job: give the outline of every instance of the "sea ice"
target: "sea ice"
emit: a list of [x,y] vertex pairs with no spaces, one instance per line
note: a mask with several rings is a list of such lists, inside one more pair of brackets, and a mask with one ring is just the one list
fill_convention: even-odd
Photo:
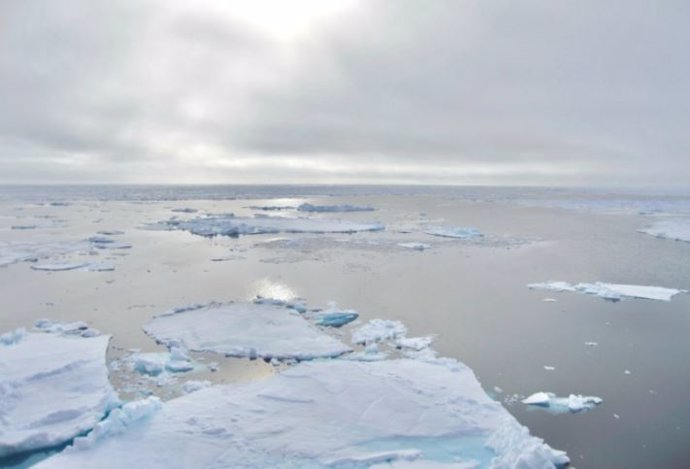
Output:
[[400,242],[402,243],[397,243],[398,246],[409,249],[421,251],[428,249],[432,246],[426,243],[416,242]]
[[44,242],[12,242],[0,241],[0,267],[24,261],[34,261],[40,259],[59,256],[77,252],[87,252],[91,250],[91,246],[88,242],[80,241],[76,242],[68,241]]
[[559,292],[568,291],[575,291],[600,297],[607,300],[616,301],[625,298],[635,298],[666,301],[670,301],[672,297],[677,294],[687,292],[684,290],[653,286],[647,286],[620,284],[602,283],[604,282],[571,284],[566,282],[551,282],[538,283],[528,284],[529,289],[541,289]]
[[308,212],[346,212],[369,211],[374,211],[375,209],[369,206],[359,206],[346,204],[338,205],[315,205],[308,203],[303,203],[297,207],[297,211]]
[[328,467],[365,467],[375,464],[413,462],[398,467],[518,469],[551,469],[567,466],[568,460],[564,453],[552,449],[521,425],[498,403],[485,394],[471,369],[456,361],[452,367],[444,362],[432,363],[406,359],[363,363],[341,360],[302,363],[265,379],[243,384],[211,386],[161,404],[157,399],[128,404],[114,411],[87,436],[75,440],[74,446],[38,464],[37,469],[85,467],[113,468],[136,467],[175,469],[197,467],[215,468],[232,467],[250,468],[287,467],[323,468]]
[[120,403],[109,382],[105,359],[110,336],[81,337],[89,328],[83,329],[83,323],[60,324],[44,321],[37,324],[38,328],[51,332],[25,333],[11,332],[0,337],[0,458],[17,453],[60,445],[89,430],[111,409]]
[[657,221],[650,226],[639,230],[639,232],[654,236],[659,238],[680,241],[690,242],[690,219],[669,219],[667,220]]
[[307,317],[312,320],[318,325],[338,328],[355,320],[360,316],[355,310],[342,310],[328,309],[330,310],[312,312],[308,313]]
[[381,231],[385,227],[379,223],[360,223],[334,219],[312,218],[263,217],[247,218],[235,217],[231,215],[225,215],[185,220],[172,219],[162,223],[169,229],[175,229],[188,231],[193,234],[209,237],[218,236],[235,236],[258,234],[291,233],[352,233],[366,231]]
[[53,263],[47,263],[35,264],[31,265],[31,269],[35,270],[55,272],[56,271],[61,271],[74,270],[87,267],[89,263],[85,262],[55,262]]
[[405,337],[407,330],[406,326],[402,322],[393,320],[373,319],[352,332],[352,341],[356,344],[366,344],[397,339]]
[[145,332],[167,346],[182,346],[188,350],[214,352],[237,357],[291,359],[305,360],[317,358],[335,357],[352,350],[348,346],[314,327],[295,310],[289,307],[267,303],[252,303],[228,302],[179,308],[156,317],[144,327]]
[[167,371],[174,373],[190,371],[194,369],[194,364],[191,359],[185,351],[178,347],[172,347],[169,353],[164,352],[158,353],[154,352],[146,353],[136,353],[127,358],[127,360],[135,371],[150,376],[157,376]]
[[594,396],[586,396],[571,394],[567,397],[559,397],[552,393],[544,392],[538,392],[521,401],[525,404],[547,408],[552,411],[558,413],[562,413],[566,412],[575,413],[591,410],[603,402],[601,398]]
[[445,237],[466,240],[471,240],[483,237],[484,235],[478,230],[474,228],[468,227],[438,226],[428,227],[423,231],[430,235],[441,237]]

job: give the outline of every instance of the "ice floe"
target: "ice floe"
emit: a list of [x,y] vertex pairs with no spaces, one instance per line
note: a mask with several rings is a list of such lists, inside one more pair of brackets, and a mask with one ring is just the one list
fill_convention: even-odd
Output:
[[690,242],[690,219],[684,218],[686,219],[672,219],[657,221],[650,226],[637,231],[659,238],[679,241]]
[[173,229],[188,231],[193,234],[209,237],[218,236],[229,236],[236,237],[242,235],[288,233],[352,233],[370,231],[380,231],[385,229],[384,225],[377,223],[366,223],[352,222],[338,219],[308,218],[270,217],[265,216],[252,218],[246,218],[224,215],[184,220],[174,219],[159,223],[157,226],[167,229]]
[[414,250],[423,251],[430,248],[432,246],[426,243],[416,242],[401,242],[396,244],[399,246],[405,248]]
[[170,353],[164,352],[158,353],[154,352],[144,353],[136,353],[126,358],[134,370],[140,373],[151,376],[157,376],[165,372],[171,372],[176,373],[190,371],[194,369],[194,363],[187,353],[182,349],[178,347],[171,347]]
[[115,271],[115,266],[109,262],[52,262],[50,263],[38,263],[31,265],[31,269],[39,271],[56,272],[74,270],[81,270],[95,272]]
[[524,404],[546,408],[556,413],[566,413],[564,412],[576,413],[591,410],[603,402],[601,398],[594,396],[586,396],[571,394],[567,397],[557,397],[554,393],[546,392],[537,392],[522,400]]
[[144,327],[145,332],[167,346],[181,346],[192,351],[203,351],[220,353],[229,356],[271,359],[270,358],[307,360],[317,358],[335,357],[352,350],[348,346],[314,327],[294,309],[277,304],[229,302],[179,308],[156,317]]
[[109,336],[88,336],[89,327],[82,323],[63,324],[45,320],[37,323],[37,328],[47,332],[32,332],[14,331],[0,336],[0,458],[23,452],[60,445],[89,430],[111,409],[120,403],[109,382],[105,359]]
[[307,314],[309,318],[315,321],[315,324],[322,326],[334,327],[337,328],[356,320],[360,315],[354,310],[344,310],[340,311],[336,310],[328,310],[326,311],[320,311]]
[[475,228],[467,227],[441,226],[426,227],[424,231],[427,234],[440,237],[445,237],[466,240],[471,240],[483,237],[483,234]]
[[303,203],[297,207],[297,210],[303,212],[348,212],[371,211],[376,210],[372,207],[368,206],[361,206],[345,204],[337,205],[316,205],[308,203]]
[[404,359],[373,362],[335,360],[302,363],[266,379],[240,385],[218,385],[205,388],[162,404],[155,399],[132,403],[114,411],[86,437],[75,439],[74,446],[36,465],[38,469],[85,467],[114,468],[129,467],[166,468],[200,467],[215,468],[227,467],[260,468],[268,467],[343,468],[367,467],[374,464],[414,462],[414,467],[482,467],[492,469],[551,469],[565,466],[569,461],[563,452],[553,450],[540,439],[533,437],[498,403],[485,394],[471,369],[458,362],[431,362]]
[[24,242],[20,241],[14,242],[0,241],[0,267],[24,261],[34,261],[41,259],[50,258],[75,253],[84,252],[88,252],[92,249],[90,243],[83,241],[64,241],[42,242]]
[[566,291],[583,293],[596,296],[611,301],[617,301],[626,298],[633,298],[666,301],[670,301],[672,297],[680,293],[685,293],[686,290],[654,286],[650,286],[619,284],[605,283],[601,282],[572,284],[560,281],[528,284],[528,288],[561,292]]

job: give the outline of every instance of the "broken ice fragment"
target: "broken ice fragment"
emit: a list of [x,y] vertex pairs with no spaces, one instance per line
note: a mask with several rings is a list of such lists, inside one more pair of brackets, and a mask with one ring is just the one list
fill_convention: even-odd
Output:
[[528,284],[528,288],[555,291],[559,292],[568,291],[572,292],[576,291],[595,296],[611,301],[617,301],[623,298],[635,298],[666,301],[670,301],[673,296],[680,293],[684,293],[687,291],[678,289],[653,286],[647,286],[620,284],[605,283],[601,282],[591,283],[580,283],[575,285],[565,282],[557,281],[559,282],[549,281],[550,282]]
[[575,413],[591,410],[603,402],[601,398],[594,396],[586,396],[571,394],[567,398],[563,397],[557,397],[555,394],[546,392],[538,392],[524,399],[522,402],[527,405],[543,407],[557,413],[562,413],[566,412]]
[[352,341],[356,344],[366,344],[395,339],[404,337],[407,332],[407,328],[402,322],[393,320],[374,319],[352,332]]
[[470,240],[479,238],[484,236],[481,232],[475,228],[467,227],[439,226],[428,227],[423,231],[430,235],[442,237],[454,238],[464,240]]

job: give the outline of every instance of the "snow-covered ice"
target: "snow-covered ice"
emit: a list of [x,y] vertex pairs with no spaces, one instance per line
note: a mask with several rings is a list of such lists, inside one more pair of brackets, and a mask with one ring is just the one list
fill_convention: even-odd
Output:
[[172,346],[170,352],[162,352],[136,353],[126,358],[134,370],[140,373],[151,376],[157,376],[165,372],[170,372],[174,373],[190,371],[194,369],[194,364],[190,357],[182,348]]
[[347,212],[370,211],[374,211],[374,208],[369,206],[361,206],[345,204],[337,205],[316,205],[308,203],[303,203],[297,207],[297,210],[303,212]]
[[18,241],[14,242],[0,241],[0,267],[24,261],[34,261],[40,259],[50,258],[80,252],[90,252],[91,246],[88,242],[82,241],[62,241],[40,242]]
[[41,329],[55,332],[29,332],[13,331],[0,337],[0,458],[17,453],[60,445],[89,430],[111,409],[120,403],[108,380],[105,356],[110,336],[81,337],[89,328],[83,329],[83,323],[62,324],[46,321],[36,325]]
[[490,469],[551,469],[565,466],[568,460],[564,453],[552,449],[522,426],[498,403],[485,394],[470,368],[456,361],[432,363],[405,359],[363,363],[341,360],[301,363],[269,378],[240,385],[215,385],[164,403],[152,399],[127,405],[113,412],[86,437],[75,440],[75,446],[37,464],[38,469],[85,467],[113,468],[130,467],[163,468],[167,469],[197,467],[215,468],[228,467],[254,468],[277,467],[311,468],[334,467],[366,467],[377,463],[413,461],[417,467],[484,467]]
[[377,223],[367,223],[353,222],[336,219],[312,218],[264,217],[247,218],[235,217],[231,215],[226,215],[184,220],[173,219],[161,223],[168,229],[175,229],[188,231],[193,234],[209,237],[218,236],[234,236],[258,234],[293,233],[352,233],[368,231],[380,231],[385,229],[384,225]]
[[366,344],[397,339],[405,337],[407,330],[406,326],[401,321],[378,319],[373,319],[352,332],[352,340],[354,344]]
[[214,352],[237,357],[291,359],[307,360],[317,358],[335,357],[352,350],[348,346],[314,327],[294,309],[284,306],[267,303],[254,303],[228,302],[179,308],[156,317],[144,327],[145,332],[167,346],[182,346],[188,350]]
[[616,301],[625,298],[635,298],[665,301],[669,301],[677,294],[687,292],[684,290],[664,287],[620,284],[605,283],[601,282],[572,284],[560,281],[548,281],[550,282],[528,284],[528,288],[546,290],[560,292],[566,291],[583,293],[600,297],[607,300]]
[[537,392],[522,400],[524,404],[546,408],[557,413],[562,413],[566,412],[575,413],[591,410],[603,402],[601,398],[594,396],[586,396],[571,394],[567,397],[557,397],[554,393],[546,392]]
[[639,232],[660,238],[686,242],[690,242],[690,219],[684,218],[679,219],[670,219],[658,221],[647,227],[638,230]]
[[475,228],[467,227],[441,226],[435,226],[431,227],[427,227],[424,232],[430,235],[441,237],[456,238],[456,239],[469,240],[475,239],[483,237],[483,234]]

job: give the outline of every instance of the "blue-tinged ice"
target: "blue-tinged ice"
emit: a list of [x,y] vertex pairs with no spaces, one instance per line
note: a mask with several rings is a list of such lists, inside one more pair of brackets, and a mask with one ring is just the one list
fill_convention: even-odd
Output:
[[438,226],[434,226],[425,228],[424,232],[430,235],[442,237],[454,238],[464,240],[472,240],[480,238],[484,236],[478,229],[470,227],[439,226]]
[[55,323],[45,320],[37,323],[37,328],[43,332],[14,331],[0,336],[0,459],[18,453],[52,447],[62,444],[89,430],[114,407],[120,403],[108,380],[105,355],[110,337],[103,335],[92,336],[96,331],[81,323]]
[[[154,469],[242,467],[246,468],[353,468],[379,467],[465,469],[478,467],[484,469],[552,469],[565,466],[569,461],[564,453],[552,449],[540,439],[533,437],[498,403],[485,394],[471,369],[455,361],[428,362],[404,359],[369,362],[338,360],[304,362],[265,379],[242,384],[212,386],[163,403],[151,400],[126,405],[101,422],[91,434],[75,440],[74,446],[38,464],[37,469],[143,467]],[[138,406],[133,417],[129,406]]]
[[603,402],[601,398],[594,396],[587,396],[571,394],[567,397],[557,397],[554,393],[546,392],[537,392],[522,400],[522,403],[532,406],[543,408],[555,413],[578,413],[592,410]]

